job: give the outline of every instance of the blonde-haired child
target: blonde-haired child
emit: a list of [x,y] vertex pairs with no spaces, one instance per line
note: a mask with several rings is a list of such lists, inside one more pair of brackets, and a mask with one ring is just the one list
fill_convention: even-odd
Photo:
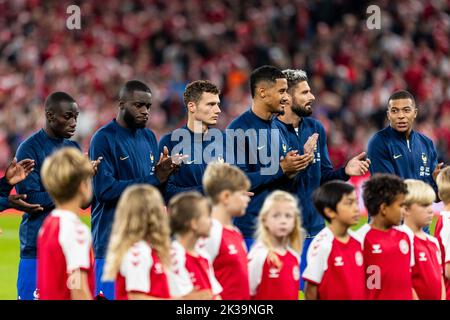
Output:
[[405,180],[408,191],[404,203],[405,207],[404,214],[404,224],[398,228],[408,234],[411,242],[411,249],[413,265],[412,268],[412,278],[413,290],[415,297],[421,300],[438,300],[445,299],[445,289],[444,280],[442,275],[441,256],[439,244],[436,238],[427,234],[423,229],[431,224],[433,217],[433,213],[432,204],[436,198],[435,193],[431,186],[420,180],[409,179]]
[[252,247],[248,256],[249,262],[248,266],[249,270],[250,290],[252,299],[259,300],[297,300],[300,275],[299,270],[300,256],[302,244],[302,238],[300,213],[297,200],[289,193],[282,191],[274,191],[265,200],[259,214],[255,243]]
[[38,254],[37,275],[37,282],[40,300],[89,300],[93,298],[94,290],[94,263],[90,229],[80,221],[78,214],[79,210],[90,203],[92,195],[92,178],[94,170],[90,161],[77,148],[63,148],[53,154],[44,161],[41,171],[43,185],[57,206],[45,220],[38,234],[37,249]]
[[247,206],[250,199],[248,191],[250,187],[250,182],[243,171],[236,167],[225,163],[214,162],[208,165],[203,177],[203,189],[212,202],[212,223],[210,236],[199,242],[199,248],[207,252],[214,269],[215,276],[223,289],[221,296],[223,300],[249,300],[250,296],[247,264],[248,266],[247,251],[242,234],[233,224],[233,219],[244,215]]
[[148,185],[135,185],[126,189],[120,199],[117,207],[107,254],[103,278],[106,282],[116,280],[116,299],[122,300],[171,298],[168,279],[168,273],[170,269],[170,234],[169,221],[165,211],[162,196],[155,187]]
[[444,202],[444,209],[440,213],[436,225],[434,234],[440,245],[443,269],[444,269],[446,292],[446,299],[450,301],[450,167],[446,167],[441,170],[437,177],[436,181],[438,186],[438,192],[439,198]]

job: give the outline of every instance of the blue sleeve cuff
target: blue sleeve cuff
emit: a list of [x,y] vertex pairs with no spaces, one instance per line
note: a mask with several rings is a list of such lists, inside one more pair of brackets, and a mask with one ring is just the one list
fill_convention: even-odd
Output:
[[338,170],[339,175],[342,180],[347,181],[350,179],[350,176],[345,173],[345,166],[339,169]]
[[162,184],[156,176],[156,174],[154,174],[149,176],[148,183],[156,187],[160,187]]
[[284,173],[280,165],[279,164],[279,168],[278,171],[274,177],[275,179],[276,180],[283,177],[284,175]]
[[0,211],[2,211],[6,210],[10,208],[9,203],[8,197],[0,197]]
[[0,180],[0,197],[8,197],[10,193],[13,188],[13,186],[8,183],[5,176],[3,176]]

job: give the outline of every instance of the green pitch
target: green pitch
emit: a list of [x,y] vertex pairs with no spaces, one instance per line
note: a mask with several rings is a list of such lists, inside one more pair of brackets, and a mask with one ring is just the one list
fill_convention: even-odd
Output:
[[[21,216],[17,215],[0,215],[0,229],[2,232],[0,235],[0,300],[16,300],[16,286],[17,274],[19,259],[19,241],[18,232],[21,219]],[[354,229],[358,228],[367,221],[367,218],[363,217],[358,225],[353,228]],[[82,219],[86,224],[90,225],[90,216],[83,216]],[[435,218],[430,228],[431,234],[434,234]],[[303,300],[303,293],[300,293],[299,297]]]
[[[8,215],[10,214],[0,215],[0,231],[1,229],[0,238],[0,300],[15,300],[17,297],[16,286],[17,274],[19,259],[19,228],[21,220],[21,215]],[[81,218],[85,223],[90,224],[90,219],[89,215]]]

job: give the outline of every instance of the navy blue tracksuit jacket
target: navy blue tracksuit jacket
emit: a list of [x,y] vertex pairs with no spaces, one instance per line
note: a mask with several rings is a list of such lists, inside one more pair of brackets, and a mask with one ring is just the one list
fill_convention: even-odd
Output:
[[[258,215],[265,198],[273,191],[278,189],[285,190],[291,189],[292,179],[288,179],[282,170],[279,164],[280,157],[285,155],[291,148],[275,123],[275,118],[268,120],[264,120],[256,116],[250,109],[232,121],[226,130],[227,162],[235,164],[245,172],[251,183],[251,190],[254,194],[247,208],[245,216],[234,219],[234,224],[240,229],[245,238],[253,238]],[[245,136],[244,140],[233,139],[233,135],[240,137]],[[228,155],[229,150],[234,150],[234,155]]]
[[159,159],[157,140],[153,132],[146,128],[133,130],[122,127],[114,120],[100,129],[92,136],[89,152],[90,159],[96,159],[100,156],[104,157],[93,180],[93,197],[91,213],[92,219],[92,230],[95,259],[103,259],[105,256],[110,234],[116,206],[120,196],[127,187],[139,183],[147,183],[159,187],[160,183],[154,174],[155,166]]
[[196,191],[203,193],[202,181],[203,175],[208,163],[214,161],[221,159],[225,159],[225,140],[223,134],[220,130],[214,128],[209,130],[205,133],[194,133],[186,125],[163,136],[160,141],[159,146],[159,152],[162,153],[165,145],[171,156],[177,153],[189,156],[181,165],[179,169],[170,176],[164,188],[164,197],[167,203],[177,193],[189,191]]
[[318,234],[325,226],[325,222],[323,218],[317,211],[314,206],[312,198],[312,193],[324,183],[331,180],[348,180],[349,176],[345,174],[345,168],[334,170],[328,154],[326,133],[322,124],[315,119],[308,117],[303,117],[299,125],[298,134],[292,125],[286,124],[278,119],[276,119],[276,124],[287,138],[290,144],[295,149],[299,151],[299,154],[303,154],[303,146],[311,135],[315,133],[319,134],[317,145],[314,150],[314,159],[305,170],[300,171],[296,177],[293,186],[292,192],[298,197],[301,207],[303,228],[307,231],[307,236],[312,237]]
[[41,212],[35,213],[24,213],[22,219],[19,231],[20,239],[20,258],[31,259],[36,258],[36,245],[38,232],[48,214],[53,210],[55,206],[49,195],[46,191],[41,181],[40,173],[44,160],[56,150],[63,147],[74,147],[81,150],[79,146],[76,142],[61,138],[50,138],[43,129],[41,129],[22,142],[18,148],[16,156],[18,161],[29,158],[35,161],[35,166],[33,171],[28,175],[26,179],[16,185],[17,194],[27,194],[27,203],[35,204],[39,204],[45,209]]
[[427,183],[437,191],[437,186],[432,176],[432,174],[437,164],[437,152],[431,139],[416,131],[412,130],[409,139],[402,133],[394,130],[390,125],[374,134],[368,144],[368,157],[371,161],[370,170],[371,174],[378,173],[387,173],[394,174],[405,179],[416,179],[421,180]]

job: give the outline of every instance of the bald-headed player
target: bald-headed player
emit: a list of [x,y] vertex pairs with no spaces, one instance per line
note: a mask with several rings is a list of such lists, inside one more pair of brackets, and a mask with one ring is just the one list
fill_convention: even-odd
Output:
[[92,203],[92,227],[95,261],[96,283],[96,295],[101,293],[108,299],[114,299],[114,283],[101,281],[105,256],[108,244],[116,206],[120,196],[127,187],[139,183],[149,184],[159,187],[167,180],[169,176],[178,166],[174,164],[168,154],[167,148],[165,148],[163,154],[159,154],[157,141],[154,133],[146,127],[152,104],[152,93],[149,87],[141,81],[133,80],[126,82],[121,89],[119,95],[118,113],[115,119],[98,130],[92,137],[89,153],[91,158],[103,157],[102,165],[98,167],[98,172],[93,181],[93,187],[94,195]]
[[38,232],[44,220],[52,209],[55,207],[53,202],[49,195],[46,191],[41,181],[40,172],[41,167],[46,157],[50,155],[54,150],[63,147],[75,147],[80,149],[79,145],[74,141],[69,140],[75,133],[79,111],[77,103],[69,94],[62,92],[54,92],[48,96],[45,102],[45,116],[46,118],[45,127],[32,135],[21,143],[17,151],[17,160],[21,161],[25,159],[30,159],[34,160],[35,168],[28,176],[25,180],[17,184],[16,189],[19,194],[26,194],[28,202],[39,205],[44,210],[35,210],[32,208],[24,212],[19,230],[20,236],[20,257],[17,286],[18,294],[18,299],[30,300],[38,298],[38,292],[36,286],[36,244]]

